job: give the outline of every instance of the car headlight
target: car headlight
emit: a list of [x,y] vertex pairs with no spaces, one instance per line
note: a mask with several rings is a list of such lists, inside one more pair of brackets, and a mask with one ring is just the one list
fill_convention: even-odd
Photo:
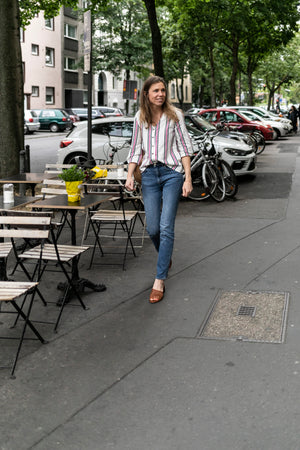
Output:
[[224,151],[230,155],[233,156],[246,156],[253,152],[251,151],[253,150],[245,150],[229,148],[224,148]]

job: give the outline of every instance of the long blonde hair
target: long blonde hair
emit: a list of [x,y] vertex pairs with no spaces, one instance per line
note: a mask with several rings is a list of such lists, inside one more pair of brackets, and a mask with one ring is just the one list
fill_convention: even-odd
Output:
[[177,123],[179,120],[176,111],[175,107],[171,104],[168,98],[168,92],[167,85],[165,81],[162,77],[156,76],[150,76],[144,83],[141,91],[140,100],[140,121],[146,123],[148,127],[153,122],[150,104],[148,94],[150,87],[154,84],[160,83],[160,82],[164,84],[166,91],[166,96],[164,104],[162,106],[163,113],[167,115],[168,119],[173,120]]

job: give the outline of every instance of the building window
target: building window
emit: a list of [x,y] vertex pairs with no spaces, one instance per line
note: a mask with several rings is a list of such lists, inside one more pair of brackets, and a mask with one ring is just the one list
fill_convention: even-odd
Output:
[[171,85],[171,99],[175,99],[175,85],[173,82]]
[[39,86],[32,86],[32,97],[39,97]]
[[54,50],[55,49],[46,47],[45,60],[46,65],[49,66],[54,66]]
[[69,38],[76,39],[77,37],[77,27],[66,23],[64,25],[64,36]]
[[31,47],[31,54],[33,55],[37,55],[35,56],[39,55],[39,45],[35,44],[32,44]]
[[20,42],[23,43],[25,41],[24,36],[24,29],[22,28],[20,28]]
[[68,57],[64,57],[64,69],[66,70],[70,70],[75,71],[77,68],[76,60],[73,58]]
[[46,104],[54,104],[54,87],[46,87]]
[[45,28],[50,30],[54,30],[54,19],[52,18],[47,18],[49,19],[45,19]]
[[88,91],[83,91],[83,102],[84,104],[88,104]]
[[83,9],[87,9],[88,7],[88,1],[87,0],[83,0],[82,3],[82,7]]
[[185,100],[188,101],[188,86],[185,86]]

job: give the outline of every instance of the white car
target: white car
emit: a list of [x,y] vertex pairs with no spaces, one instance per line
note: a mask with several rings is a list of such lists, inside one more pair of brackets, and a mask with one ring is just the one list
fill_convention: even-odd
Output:
[[291,122],[289,119],[281,117],[261,107],[255,106],[232,106],[231,109],[233,109],[237,110],[242,113],[242,111],[251,111],[258,115],[258,116],[263,118],[266,119],[274,120],[277,122],[285,123],[288,127],[289,128],[289,132],[292,131],[293,127]]
[[[256,168],[256,163],[257,157],[250,146],[243,141],[238,140],[228,137],[220,135],[213,136],[213,141],[215,148],[216,152],[220,153],[222,159],[228,162],[234,171],[237,176],[242,175],[248,174],[254,172]],[[193,141],[193,136],[199,136],[203,135],[203,132],[189,125],[186,125],[189,133]],[[194,141],[195,151],[197,151],[197,145]]]
[[276,121],[272,119],[266,119],[249,110],[241,110],[240,113],[249,119],[271,125],[271,128],[272,126],[274,132],[273,137],[274,135],[274,140],[278,139],[279,137],[283,137],[288,135],[290,130],[288,125],[284,122]]
[[40,124],[38,116],[36,112],[31,110],[25,110],[24,113],[24,117],[26,129],[25,134],[29,134],[39,130],[40,128]]
[[[106,161],[110,158],[111,150],[108,144],[109,142],[108,134],[109,134],[111,143],[119,145],[127,141],[129,144],[114,154],[114,162],[125,162],[128,155],[130,142],[132,134],[134,118],[122,116],[120,117],[111,117],[92,120],[92,158],[97,161],[101,160]],[[79,156],[80,161],[84,161],[88,159],[87,148],[87,139],[88,121],[81,121],[74,123],[74,127],[66,137],[61,141],[57,162],[64,164],[75,164]]]

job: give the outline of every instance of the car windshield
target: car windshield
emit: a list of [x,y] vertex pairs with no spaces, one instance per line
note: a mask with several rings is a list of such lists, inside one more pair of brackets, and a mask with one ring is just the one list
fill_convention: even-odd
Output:
[[[185,117],[186,121],[187,124],[193,127],[197,127],[204,132],[217,129],[214,127],[216,126],[211,125],[208,121],[203,118],[196,115],[195,116],[194,114],[192,119],[187,116]],[[187,120],[188,118],[188,122]]]

